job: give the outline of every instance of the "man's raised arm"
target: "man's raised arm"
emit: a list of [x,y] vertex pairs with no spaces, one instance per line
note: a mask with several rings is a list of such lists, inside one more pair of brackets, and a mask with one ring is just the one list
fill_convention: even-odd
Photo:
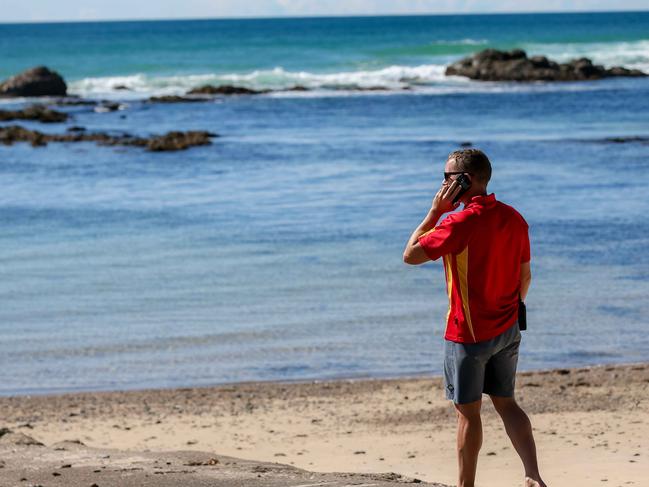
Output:
[[434,228],[441,216],[446,212],[455,210],[459,205],[459,203],[453,203],[453,200],[462,187],[455,181],[449,184],[445,180],[444,182],[434,197],[431,207],[426,216],[419,226],[414,230],[407,243],[403,255],[403,261],[408,264],[415,265],[421,264],[431,260],[418,241],[419,237]]
[[441,215],[433,208],[431,208],[426,216],[419,226],[413,232],[408,241],[403,254],[403,261],[408,264],[415,265],[424,263],[430,260],[430,258],[418,242],[419,237],[430,230],[435,227]]

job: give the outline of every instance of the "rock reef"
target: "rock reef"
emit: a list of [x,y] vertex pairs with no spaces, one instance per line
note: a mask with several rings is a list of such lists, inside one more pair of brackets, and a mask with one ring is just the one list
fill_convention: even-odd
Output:
[[72,133],[60,134],[48,134],[15,125],[0,127],[0,144],[11,145],[16,142],[28,142],[34,147],[44,146],[51,142],[94,142],[99,145],[112,146],[130,146],[143,147],[150,151],[170,151],[183,150],[190,147],[211,144],[211,138],[218,135],[205,131],[172,131],[162,135],[147,137],[137,137],[130,134],[113,135],[101,132],[87,133],[83,130],[76,130]]
[[16,75],[1,83],[0,84],[0,97],[27,97],[50,96],[66,96],[67,92],[67,86],[62,76],[55,72],[44,66],[37,66]]
[[68,114],[50,109],[44,105],[36,104],[17,110],[0,110],[0,121],[25,120],[39,121],[45,123],[54,123],[63,122],[68,119]]
[[204,85],[190,90],[185,94],[190,95],[251,95],[267,93],[272,90],[255,90],[239,86],[227,85],[213,86],[215,85]]
[[200,102],[213,101],[213,98],[209,97],[182,96],[182,95],[166,95],[162,96],[153,96],[148,98],[147,102],[154,103],[181,103]]
[[580,58],[561,64],[551,60],[544,56],[535,56],[528,58],[526,52],[520,49],[516,49],[509,51],[501,51],[494,49],[486,49],[449,65],[445,71],[446,75],[464,76],[474,80],[487,81],[519,81],[523,82],[540,81],[581,81],[623,76],[634,77],[648,76],[641,71],[622,67],[605,68],[601,65],[593,64],[589,58]]

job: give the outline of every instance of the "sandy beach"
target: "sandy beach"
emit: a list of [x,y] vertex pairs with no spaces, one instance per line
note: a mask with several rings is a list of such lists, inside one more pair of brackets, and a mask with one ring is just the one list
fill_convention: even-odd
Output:
[[[214,485],[305,485],[390,485],[413,480],[454,486],[456,480],[454,411],[444,397],[439,376],[391,379],[366,379],[280,383],[246,383],[211,387],[8,397],[0,398],[3,434],[0,438],[0,485],[99,485],[142,485],[181,485]],[[549,486],[644,486],[649,475],[649,363],[519,373],[517,380],[517,398],[532,418],[542,472]],[[522,468],[488,399],[483,404],[484,441],[478,468],[478,484],[482,487],[522,486]],[[350,478],[339,472],[369,475]]]

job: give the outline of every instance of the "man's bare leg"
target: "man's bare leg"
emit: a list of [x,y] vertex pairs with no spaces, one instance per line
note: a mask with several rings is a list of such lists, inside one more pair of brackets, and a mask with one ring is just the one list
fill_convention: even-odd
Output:
[[480,414],[481,402],[481,398],[480,400],[465,404],[455,404],[458,422],[457,437],[457,444],[459,475],[458,487],[474,487],[477,465],[478,456],[482,443],[482,426]]
[[514,447],[521,459],[523,463],[525,471],[525,487],[547,487],[541,478],[538,467],[536,450],[531,423],[527,415],[518,405],[513,397],[490,396],[496,410],[502,419],[507,433]]

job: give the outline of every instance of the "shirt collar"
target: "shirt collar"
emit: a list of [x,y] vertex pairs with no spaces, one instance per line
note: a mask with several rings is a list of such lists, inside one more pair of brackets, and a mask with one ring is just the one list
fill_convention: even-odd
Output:
[[464,206],[465,208],[476,205],[479,206],[489,206],[494,204],[496,200],[495,193],[491,193],[487,195],[479,195],[472,197],[468,204]]

